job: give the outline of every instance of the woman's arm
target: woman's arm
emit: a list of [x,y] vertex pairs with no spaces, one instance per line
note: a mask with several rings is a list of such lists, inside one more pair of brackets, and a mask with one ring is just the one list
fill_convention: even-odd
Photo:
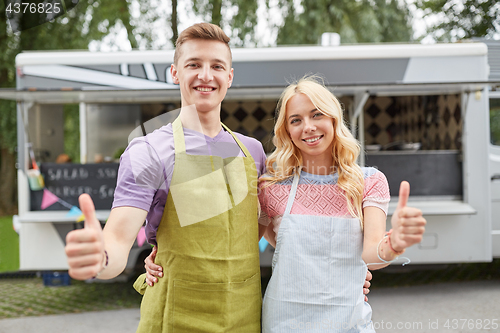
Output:
[[145,281],[148,285],[152,287],[154,283],[158,282],[158,278],[163,277],[163,269],[161,266],[154,263],[156,257],[157,251],[157,246],[155,245],[152,250],[150,254],[145,260],[146,277],[146,281]]
[[271,224],[271,220],[268,216],[261,208],[260,202],[259,200],[258,207],[258,212],[259,218],[258,217],[259,234],[259,240],[263,237],[266,231],[268,225]]
[[422,214],[421,210],[411,207],[406,206],[408,200],[410,188],[408,182],[402,181],[400,188],[398,205],[391,219],[392,229],[392,234],[385,235],[385,231],[386,217],[384,212],[378,208],[374,207],[367,207],[363,209],[364,215],[364,244],[362,258],[367,263],[378,263],[375,265],[370,265],[370,270],[379,269],[385,267],[389,264],[383,261],[390,262],[403,253],[406,248],[414,244],[421,242],[425,229],[426,221]]
[[265,230],[264,237],[273,248],[276,248],[276,234],[275,234],[273,225],[272,220],[267,226]]
[[[379,208],[370,206],[363,209],[364,221],[364,229],[363,250],[362,257],[365,263],[382,263],[375,265],[370,265],[368,269],[373,270],[381,269],[389,265],[380,261],[377,255],[378,247],[379,243],[384,236],[386,228],[386,216],[384,211]],[[387,261],[393,260],[396,256],[387,256],[382,258]]]

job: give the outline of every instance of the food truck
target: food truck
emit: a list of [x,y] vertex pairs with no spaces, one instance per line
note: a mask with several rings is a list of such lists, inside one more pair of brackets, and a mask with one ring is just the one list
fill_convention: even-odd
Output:
[[[222,106],[221,119],[231,129],[259,139],[268,154],[273,148],[271,141],[277,100],[286,84],[307,74],[321,74],[325,84],[342,102],[350,128],[361,143],[363,151],[358,162],[363,166],[374,166],[384,172],[389,182],[391,197],[387,227],[397,202],[399,183],[406,179],[411,185],[409,204],[422,210],[428,222],[423,241],[407,250],[406,254],[414,264],[488,262],[500,255],[500,147],[490,139],[490,114],[500,113],[500,46],[498,42],[469,42],[425,45],[419,44],[381,44],[326,46],[299,46],[232,49],[234,81]],[[20,254],[20,270],[67,270],[64,246],[65,235],[71,230],[82,227],[68,212],[77,202],[78,194],[89,192],[96,203],[98,217],[104,225],[110,210],[118,165],[113,154],[125,147],[131,138],[145,134],[174,120],[180,106],[180,93],[169,74],[174,50],[155,51],[101,52],[25,52],[16,56],[17,86],[15,91],[0,91],[0,97],[17,100],[18,128],[18,175]],[[80,163],[55,164],[57,156],[64,152],[63,109],[69,103],[79,109]],[[31,189],[29,176],[33,165],[30,151],[34,153],[46,189],[61,200],[42,210],[43,191]],[[146,244],[132,248],[127,270],[140,266],[150,247]],[[273,251],[270,245],[261,252],[261,266],[269,266]]]

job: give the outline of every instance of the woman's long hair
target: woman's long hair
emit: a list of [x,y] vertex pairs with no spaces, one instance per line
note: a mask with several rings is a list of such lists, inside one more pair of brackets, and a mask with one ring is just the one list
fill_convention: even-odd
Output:
[[277,108],[277,117],[274,129],[273,143],[276,148],[266,161],[267,173],[261,180],[272,184],[288,178],[299,171],[304,162],[300,151],[294,144],[287,130],[286,115],[286,107],[289,100],[297,94],[303,94],[309,97],[316,109],[325,115],[331,118],[334,124],[334,137],[332,145],[333,166],[339,177],[337,183],[347,201],[349,214],[359,218],[363,227],[362,202],[364,187],[364,179],[361,169],[356,162],[360,152],[360,145],[348,129],[344,121],[342,107],[337,99],[323,84],[319,83],[317,76],[307,76],[294,83],[289,85],[281,95]]

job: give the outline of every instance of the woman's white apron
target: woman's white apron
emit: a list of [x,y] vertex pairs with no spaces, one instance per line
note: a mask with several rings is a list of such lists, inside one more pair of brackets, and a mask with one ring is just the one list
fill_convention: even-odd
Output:
[[290,214],[297,190],[299,176],[295,175],[284,215],[278,232],[276,248],[272,264],[273,272],[263,300],[263,333],[296,332],[375,332],[371,320],[371,306],[364,301],[363,286],[368,268],[362,259],[363,237],[359,219],[355,218],[346,218]]

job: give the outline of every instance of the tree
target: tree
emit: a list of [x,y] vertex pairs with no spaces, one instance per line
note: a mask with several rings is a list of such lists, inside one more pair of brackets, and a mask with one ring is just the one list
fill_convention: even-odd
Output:
[[318,44],[321,34],[325,32],[335,32],[340,34],[342,43],[391,42],[402,42],[411,40],[412,30],[410,23],[410,11],[396,0],[335,0],[301,1],[300,6],[296,7],[296,0],[280,0],[279,5],[284,14],[283,23],[279,28],[277,40],[277,44]]
[[[11,214],[15,211],[16,197],[16,181],[17,176],[15,166],[16,157],[15,159],[16,135],[16,103],[12,101],[0,101],[0,127],[3,133],[0,134],[0,172],[1,176],[0,189],[0,216],[6,214]],[[10,130],[4,131],[5,128],[10,128]]]
[[[111,29],[116,26],[120,26],[126,29],[129,42],[132,48],[137,48],[139,44],[137,39],[147,40],[148,35],[135,31],[138,23],[132,19],[129,1],[125,0],[106,1],[102,0],[80,0],[77,6],[64,15],[44,24],[17,33],[13,33],[7,21],[4,2],[0,2],[0,67],[0,88],[10,88],[15,87],[15,57],[19,52],[27,50],[87,49],[90,42],[96,40],[100,40],[110,33]],[[2,177],[0,184],[0,214],[10,214],[15,210],[16,204],[15,186],[16,172],[15,167],[16,127],[16,102],[0,100],[0,173]]]
[[171,18],[172,36],[171,41],[174,46],[178,36],[178,21],[177,4],[177,0],[172,0],[172,11]]
[[500,2],[495,0],[419,0],[416,6],[424,11],[424,17],[428,17],[432,16],[438,19],[436,23],[427,28],[425,36],[429,36],[438,41],[455,41],[461,39],[468,39],[474,37],[480,37],[491,38],[500,34]]
[[[16,185],[15,180],[17,177],[15,167],[15,150],[17,138],[16,127],[16,103],[12,101],[4,101],[0,100],[0,174],[2,175],[0,183],[0,215],[13,213],[15,208],[16,198]],[[0,88],[4,88],[13,87],[15,83],[15,74],[14,59],[16,52],[15,48],[11,47],[15,44],[9,29],[5,14],[0,16],[0,56]],[[0,12],[5,13],[4,2],[0,2]]]
[[200,16],[206,21],[217,25],[223,28],[230,27],[229,37],[231,37],[231,44],[235,46],[240,46],[256,44],[255,35],[255,28],[257,24],[257,17],[258,1],[242,0],[233,0],[224,2],[221,0],[193,0],[193,10],[195,14]]

